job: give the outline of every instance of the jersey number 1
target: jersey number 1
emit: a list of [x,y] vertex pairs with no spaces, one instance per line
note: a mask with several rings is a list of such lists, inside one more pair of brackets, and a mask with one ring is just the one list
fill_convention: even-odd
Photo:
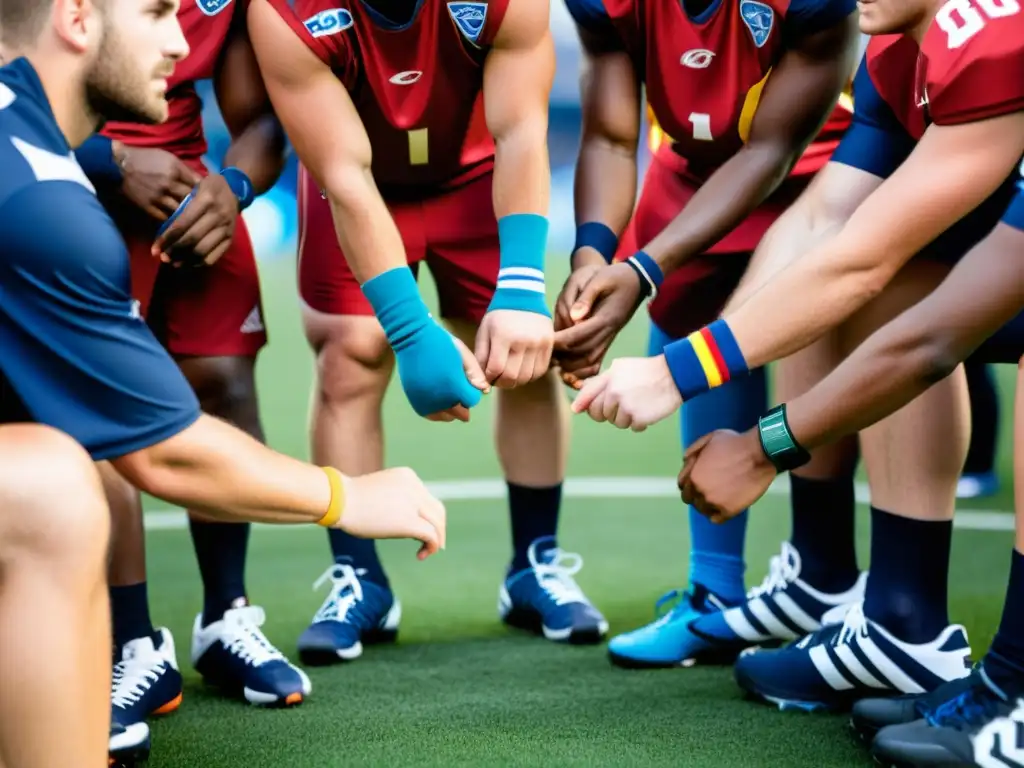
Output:
[[935,17],[935,22],[947,35],[949,49],[957,49],[985,27],[985,17],[991,20],[1014,15],[1021,11],[1019,0],[949,0],[940,9]]
[[694,140],[705,141],[713,141],[714,139],[711,129],[710,120],[710,115],[705,113],[692,113],[687,117],[692,126],[692,136]]

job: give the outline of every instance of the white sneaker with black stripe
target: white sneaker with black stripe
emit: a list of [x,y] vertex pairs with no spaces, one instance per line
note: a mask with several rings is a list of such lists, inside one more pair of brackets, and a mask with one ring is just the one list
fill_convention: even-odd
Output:
[[867,572],[862,572],[852,587],[844,592],[831,594],[816,589],[800,578],[802,565],[798,551],[789,542],[784,542],[779,555],[772,557],[767,575],[761,585],[749,591],[745,601],[733,607],[698,617],[688,626],[691,632],[719,649],[731,648],[737,653],[754,646],[773,645],[800,638],[818,630],[828,624],[841,622],[849,608],[863,600]]
[[838,711],[847,709],[858,699],[870,696],[926,693],[949,681],[967,676],[971,669],[971,652],[965,629],[959,625],[949,625],[931,642],[919,644],[904,643],[864,615],[860,602],[848,611],[842,624],[827,626],[797,642],[777,650],[764,650],[742,656],[735,665],[735,676],[740,686],[755,697],[777,705],[781,709]]

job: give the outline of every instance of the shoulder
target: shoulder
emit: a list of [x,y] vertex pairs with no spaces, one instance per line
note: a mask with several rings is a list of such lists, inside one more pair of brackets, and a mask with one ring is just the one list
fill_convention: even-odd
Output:
[[[348,9],[333,7],[331,0],[255,0],[249,14],[250,34],[255,24],[268,32],[271,26],[266,18],[268,11],[282,19],[298,39],[328,65],[334,65],[340,51],[344,48],[347,31],[355,25],[353,15]],[[273,36],[280,42],[280,34],[287,34],[278,25]]]
[[1024,109],[1024,78],[1015,74],[1024,71],[1024,13],[1013,3],[1014,12],[1007,13],[1010,3],[998,3],[991,0],[948,0],[939,10],[922,43],[922,54],[927,66],[924,87],[932,121],[938,124],[954,124],[981,120]]

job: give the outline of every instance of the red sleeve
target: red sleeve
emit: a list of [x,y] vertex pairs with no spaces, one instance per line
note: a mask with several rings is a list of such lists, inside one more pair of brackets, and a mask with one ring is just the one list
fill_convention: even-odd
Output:
[[348,87],[352,87],[355,73],[354,58],[346,36],[353,24],[351,13],[345,9],[331,7],[330,0],[266,0],[269,4],[285,21],[303,43],[338,74]]
[[953,125],[982,120],[1024,110],[1024,46],[1024,13],[988,19],[983,9],[988,3],[981,4],[967,0],[951,0],[941,8],[924,41],[923,50],[928,62],[927,87],[926,93],[931,121],[939,125]]

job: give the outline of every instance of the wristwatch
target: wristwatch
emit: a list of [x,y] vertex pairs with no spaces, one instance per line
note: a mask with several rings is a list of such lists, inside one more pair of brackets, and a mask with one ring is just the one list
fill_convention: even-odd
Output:
[[773,408],[758,420],[758,433],[762,449],[769,460],[779,472],[785,472],[802,466],[810,460],[810,454],[794,438],[788,424],[785,403]]

